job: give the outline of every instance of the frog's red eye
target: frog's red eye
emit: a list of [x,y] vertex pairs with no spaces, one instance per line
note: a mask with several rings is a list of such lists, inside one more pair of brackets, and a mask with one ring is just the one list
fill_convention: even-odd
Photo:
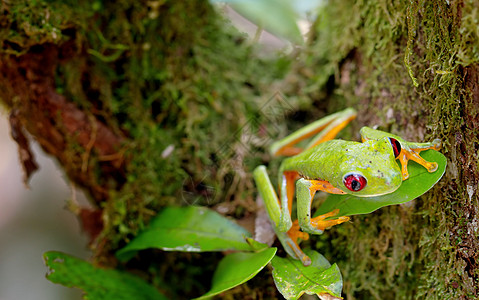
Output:
[[366,178],[363,176],[359,174],[349,174],[344,177],[343,180],[344,185],[350,190],[354,192],[360,191],[361,190],[366,186],[367,182]]
[[391,146],[392,146],[395,158],[397,158],[399,155],[401,151],[401,146],[400,142],[393,138],[389,138]]

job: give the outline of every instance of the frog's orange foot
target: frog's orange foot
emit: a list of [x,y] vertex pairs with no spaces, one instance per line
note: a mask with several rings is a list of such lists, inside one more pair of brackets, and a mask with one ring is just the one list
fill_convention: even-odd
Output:
[[295,242],[297,242],[297,239],[308,240],[309,238],[309,234],[305,232],[302,231],[298,223],[298,220],[295,220],[292,226],[287,233],[290,238]]
[[431,162],[433,163],[428,163],[426,166],[426,167],[428,171],[428,172],[432,173],[430,172],[435,172],[438,168],[438,164],[435,162]]
[[309,240],[309,234],[305,232],[302,232],[298,224],[298,220],[294,221],[292,226],[287,233],[287,238],[285,239],[286,245],[283,243],[288,253],[289,253],[301,261],[304,266],[308,266],[311,264],[311,260],[301,249],[298,244],[298,239],[305,240]]
[[442,146],[442,141],[440,139],[436,139],[430,144],[432,144],[431,149],[438,150],[440,150]]
[[421,144],[424,145],[420,147],[416,147],[412,149],[408,148],[409,149],[402,149],[398,157],[402,167],[402,177],[403,181],[409,178],[409,174],[407,168],[408,161],[412,160],[426,168],[429,173],[435,172],[438,168],[438,164],[435,162],[429,162],[423,159],[419,154],[422,151],[430,149],[437,150],[441,149],[441,140],[437,139],[430,143]]
[[311,225],[317,229],[323,231],[326,229],[339,224],[346,222],[350,220],[350,218],[346,216],[342,216],[335,219],[329,220],[324,220],[327,218],[336,216],[339,212],[339,209],[335,209],[335,210],[311,219]]

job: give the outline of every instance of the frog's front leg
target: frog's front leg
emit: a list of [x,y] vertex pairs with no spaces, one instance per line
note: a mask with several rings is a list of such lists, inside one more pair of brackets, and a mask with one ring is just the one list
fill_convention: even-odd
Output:
[[439,165],[435,162],[429,162],[423,159],[419,154],[422,151],[431,149],[436,150],[440,150],[441,146],[441,140],[436,139],[432,142],[428,143],[417,143],[407,142],[402,139],[402,141],[397,140],[401,148],[399,150],[396,143],[396,151],[399,152],[397,159],[401,162],[402,176],[403,180],[406,180],[409,176],[407,168],[408,161],[412,160],[423,166],[431,173],[436,171]]
[[313,234],[322,234],[325,229],[342,223],[348,221],[350,217],[341,217],[327,221],[326,219],[335,216],[340,212],[337,209],[312,219],[311,218],[311,204],[315,194],[319,190],[329,193],[336,194],[345,194],[343,191],[332,186],[328,181],[318,180],[310,180],[302,178],[296,182],[297,202],[297,207],[299,227],[305,232]]
[[423,159],[419,154],[420,152],[431,149],[436,150],[440,150],[441,146],[441,140],[436,138],[433,142],[423,143],[419,143],[409,142],[400,137],[399,136],[382,131],[373,129],[368,127],[363,127],[360,131],[361,136],[363,141],[371,139],[380,139],[386,137],[388,137],[392,146],[394,155],[401,163],[401,167],[402,179],[404,180],[408,179],[409,175],[407,168],[408,161],[412,160],[425,167],[430,172],[434,172],[437,170],[438,166],[436,162],[429,162]]

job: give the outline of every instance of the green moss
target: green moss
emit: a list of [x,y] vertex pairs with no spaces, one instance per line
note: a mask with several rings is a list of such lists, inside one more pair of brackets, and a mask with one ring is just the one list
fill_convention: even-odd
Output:
[[[477,222],[478,197],[469,195],[479,178],[477,168],[472,171],[462,170],[461,161],[475,166],[478,147],[477,105],[477,70],[478,58],[477,5],[470,1],[464,3],[433,1],[394,2],[386,1],[344,1],[324,4],[316,24],[317,32],[304,60],[308,64],[300,66],[304,74],[318,74],[307,78],[304,97],[322,97],[329,94],[329,107],[333,110],[345,106],[353,106],[359,110],[358,124],[371,126],[378,125],[385,129],[401,135],[410,140],[427,140],[440,137],[445,145],[442,152],[450,157],[449,172],[432,192],[409,205],[385,209],[368,216],[354,218],[353,224],[327,233],[318,244],[331,260],[337,262],[344,274],[346,299],[471,299],[479,295],[477,288],[478,276],[477,254],[478,246],[478,237],[466,234],[467,227],[471,233],[471,223]],[[457,254],[466,249],[468,254]]]
[[61,31],[73,25],[73,19],[72,10],[68,8],[61,3],[51,3],[39,0],[34,1],[20,0],[11,4],[2,6],[2,15],[0,18],[0,39],[2,46],[2,52],[12,54],[18,55],[26,53],[32,46],[45,43],[59,43],[66,40]]
[[[89,114],[104,123],[115,133],[125,137],[122,148],[117,150],[127,163],[124,178],[103,178],[101,169],[94,167],[103,164],[95,151],[88,153],[90,169],[83,166],[85,150],[72,139],[67,139],[66,169],[81,171],[109,193],[109,201],[100,205],[104,210],[105,229],[102,236],[109,240],[104,249],[98,249],[100,257],[142,228],[150,216],[167,204],[216,204],[221,200],[252,199],[253,188],[251,176],[243,170],[246,154],[239,162],[235,149],[242,149],[248,153],[240,139],[245,128],[256,130],[260,121],[258,100],[262,91],[278,76],[284,73],[284,64],[258,59],[243,37],[217,14],[207,1],[176,2],[172,1],[132,1],[122,0],[114,3],[98,1],[94,2],[71,1],[67,2],[19,1],[5,8],[5,25],[0,32],[4,56],[11,53],[22,55],[38,44],[51,43],[58,45],[63,56],[57,66],[55,79],[56,90]],[[231,214],[241,214],[245,211],[240,207]]]
[[[239,140],[243,127],[258,111],[257,99],[260,91],[278,73],[275,63],[257,59],[249,46],[245,45],[244,38],[217,16],[208,4],[199,2],[177,3],[172,2],[141,4],[122,0],[121,4],[102,3],[103,14],[87,19],[78,30],[87,38],[82,47],[90,55],[59,65],[58,78],[65,78],[64,83],[59,83],[64,93],[80,107],[93,111],[111,127],[129,137],[124,146],[124,157],[128,159],[126,181],[120,189],[110,190],[110,202],[103,204],[106,224],[103,236],[112,241],[105,250],[113,248],[139,230],[156,211],[168,204],[197,204],[212,205],[223,199],[252,198],[251,176],[247,173],[237,173],[231,161],[238,160],[234,152],[221,153],[223,149],[234,149],[244,146]],[[195,17],[186,12],[195,12]]]

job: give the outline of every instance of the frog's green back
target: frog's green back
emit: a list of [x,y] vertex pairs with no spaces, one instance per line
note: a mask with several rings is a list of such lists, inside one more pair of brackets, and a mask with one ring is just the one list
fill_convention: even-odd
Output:
[[[297,155],[284,160],[280,168],[280,179],[283,171],[296,171],[303,177],[308,179],[325,180],[347,193],[353,193],[358,196],[375,196],[392,192],[398,188],[402,182],[400,169],[395,160],[389,140],[385,138],[380,140],[371,140],[361,143],[352,141],[336,140],[327,141]],[[353,192],[347,189],[343,182],[344,176],[351,173],[360,174],[366,178],[367,182],[367,186],[361,191]]]
[[325,180],[329,181],[334,176],[337,170],[336,166],[340,165],[347,158],[345,155],[355,145],[360,143],[352,141],[336,140],[331,140],[320,144],[295,156],[285,159],[282,163],[280,169],[280,174],[284,171],[296,171],[303,177],[309,179]]

